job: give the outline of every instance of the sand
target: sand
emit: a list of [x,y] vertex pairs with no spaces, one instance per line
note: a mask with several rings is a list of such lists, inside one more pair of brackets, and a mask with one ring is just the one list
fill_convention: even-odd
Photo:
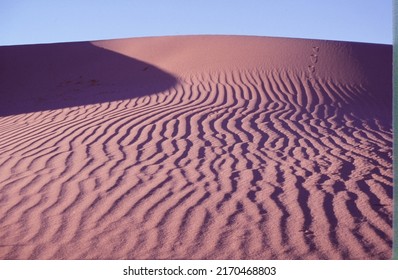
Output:
[[392,253],[392,45],[243,36],[173,36],[73,43],[0,47],[0,259],[389,259]]

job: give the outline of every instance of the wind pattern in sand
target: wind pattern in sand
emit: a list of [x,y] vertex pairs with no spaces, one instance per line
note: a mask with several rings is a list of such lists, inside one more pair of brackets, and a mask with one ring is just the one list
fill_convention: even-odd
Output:
[[310,64],[308,72],[300,75],[286,71],[238,70],[199,74],[181,79],[169,89],[146,96],[74,107],[0,117],[0,258],[5,259],[359,259],[387,259],[391,257],[392,239],[392,127],[388,101],[379,100],[360,85],[341,84],[311,77]]

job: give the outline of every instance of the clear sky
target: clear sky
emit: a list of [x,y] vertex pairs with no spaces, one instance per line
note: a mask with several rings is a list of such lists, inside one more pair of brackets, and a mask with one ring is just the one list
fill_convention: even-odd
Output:
[[391,44],[393,40],[392,26],[392,12],[393,0],[0,0],[0,45],[9,45],[77,41],[87,41],[103,39],[172,35],[215,34],[251,35],[336,40]]

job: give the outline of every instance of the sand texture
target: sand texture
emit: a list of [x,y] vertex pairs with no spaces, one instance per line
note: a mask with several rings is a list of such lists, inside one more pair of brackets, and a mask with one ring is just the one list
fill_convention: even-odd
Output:
[[392,252],[392,46],[358,43],[242,36],[177,36],[41,45],[0,47],[0,259],[389,259]]

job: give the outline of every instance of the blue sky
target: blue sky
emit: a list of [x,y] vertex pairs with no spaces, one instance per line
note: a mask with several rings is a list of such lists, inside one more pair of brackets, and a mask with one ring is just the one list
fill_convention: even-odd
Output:
[[102,39],[172,35],[215,34],[251,35],[337,40],[390,44],[393,40],[392,25],[392,0],[194,0],[63,0],[0,0],[0,45],[8,45],[97,40]]

